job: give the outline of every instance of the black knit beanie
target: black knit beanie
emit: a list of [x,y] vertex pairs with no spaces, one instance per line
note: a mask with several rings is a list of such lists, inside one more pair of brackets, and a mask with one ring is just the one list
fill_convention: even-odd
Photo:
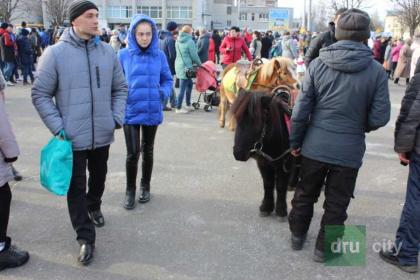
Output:
[[76,0],[70,4],[68,11],[69,18],[71,23],[78,17],[80,16],[88,10],[93,9],[97,9],[95,10],[99,11],[98,8],[93,2],[85,0]]

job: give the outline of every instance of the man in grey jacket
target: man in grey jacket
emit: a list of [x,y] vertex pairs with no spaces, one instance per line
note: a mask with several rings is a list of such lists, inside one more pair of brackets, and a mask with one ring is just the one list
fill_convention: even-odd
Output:
[[396,124],[395,135],[395,145],[394,149],[398,154],[402,165],[409,165],[409,173],[406,197],[402,213],[394,247],[380,252],[380,257],[388,263],[395,265],[405,272],[414,273],[418,272],[418,259],[420,248],[420,147],[420,59],[418,59],[414,73],[414,75],[407,88]]
[[[43,121],[53,135],[57,135],[60,131],[64,130],[66,136],[71,140],[73,147],[73,173],[67,198],[69,211],[73,227],[77,234],[77,239],[81,247],[78,261],[86,266],[92,259],[95,240],[95,226],[100,227],[104,225],[104,219],[100,209],[102,195],[104,191],[107,168],[107,163],[110,145],[114,139],[114,129],[122,126],[127,95],[127,85],[120,64],[114,51],[109,45],[99,40],[98,17],[98,7],[90,1],[76,0],[69,8],[69,16],[72,27],[65,30],[57,44],[46,49],[37,68],[38,75],[32,90],[32,101]],[[86,166],[89,172],[88,191],[86,195]]]
[[370,36],[370,16],[359,9],[352,9],[342,14],[338,22],[335,36],[338,42],[320,51],[320,56],[312,61],[306,74],[302,89],[292,115],[292,132],[290,136],[290,143],[294,157],[302,153],[302,161],[300,177],[292,203],[292,210],[289,217],[293,249],[301,250],[313,215],[314,203],[318,200],[323,184],[326,180],[324,212],[315,248],[314,261],[324,262],[324,238],[326,225],[343,225],[347,217],[347,209],[353,194],[358,171],[361,165],[365,150],[365,134],[386,125],[390,117],[390,105],[387,76],[382,66],[373,59],[371,50],[363,44]]

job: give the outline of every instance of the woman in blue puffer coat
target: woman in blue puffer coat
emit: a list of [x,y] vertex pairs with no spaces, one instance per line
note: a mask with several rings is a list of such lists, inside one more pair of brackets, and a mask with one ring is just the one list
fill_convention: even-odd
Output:
[[128,35],[128,48],[124,49],[119,52],[119,58],[122,65],[129,88],[125,114],[124,131],[127,149],[126,170],[126,176],[127,182],[125,199],[123,205],[127,209],[133,209],[135,205],[136,179],[137,175],[140,152],[142,152],[142,177],[140,183],[140,192],[139,203],[147,203],[150,199],[150,184],[153,166],[153,150],[155,137],[158,125],[162,123],[163,119],[163,115],[162,100],[166,100],[170,95],[172,88],[172,76],[165,55],[158,47],[158,38],[157,29],[154,21],[146,15],[136,15],[132,19]]

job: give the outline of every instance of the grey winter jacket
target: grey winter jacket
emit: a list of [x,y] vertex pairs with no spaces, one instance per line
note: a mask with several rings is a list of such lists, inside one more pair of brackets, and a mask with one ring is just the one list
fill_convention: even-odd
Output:
[[201,62],[202,63],[206,62],[208,60],[208,56],[209,50],[210,40],[211,34],[209,33],[205,33],[204,35],[200,36],[197,42],[197,52]]
[[55,136],[62,128],[73,145],[73,150],[91,150],[111,144],[114,139],[114,130],[116,125],[121,126],[123,122],[128,88],[118,58],[111,46],[101,41],[96,37],[86,41],[77,37],[72,28],[67,28],[57,44],[46,49],[41,58],[37,70],[37,78],[32,89],[32,101],[44,123]]
[[383,127],[390,119],[390,105],[387,74],[379,63],[373,60],[371,49],[363,44],[351,41],[340,41],[330,46],[321,50],[319,57],[312,61],[309,67],[300,93],[292,115],[292,132],[290,138],[290,145],[294,148],[302,148],[302,154],[306,157],[323,162],[354,168],[360,168],[365,150],[365,133]]
[[282,39],[282,56],[285,57],[289,58],[292,60],[296,59],[298,55],[297,54],[297,47],[290,35],[284,35]]
[[3,91],[5,87],[5,82],[2,74],[0,70],[0,134],[0,188],[13,179],[13,175],[11,167],[11,164],[5,161],[6,158],[17,158],[19,155],[19,149],[9,121],[6,113],[4,100]]
[[399,153],[411,152],[414,151],[418,154],[420,154],[420,58],[417,62],[414,76],[411,79],[402,102],[400,113],[396,122],[395,137],[395,143],[394,150]]

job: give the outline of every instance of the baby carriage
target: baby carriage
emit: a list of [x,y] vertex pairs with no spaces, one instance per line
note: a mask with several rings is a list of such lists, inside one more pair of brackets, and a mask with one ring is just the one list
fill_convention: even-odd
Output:
[[196,79],[196,88],[199,93],[198,100],[191,105],[196,109],[199,109],[202,104],[204,103],[203,109],[208,112],[212,111],[212,106],[218,106],[220,102],[219,81],[217,77],[217,73],[216,66],[213,61],[207,61],[197,68]]

